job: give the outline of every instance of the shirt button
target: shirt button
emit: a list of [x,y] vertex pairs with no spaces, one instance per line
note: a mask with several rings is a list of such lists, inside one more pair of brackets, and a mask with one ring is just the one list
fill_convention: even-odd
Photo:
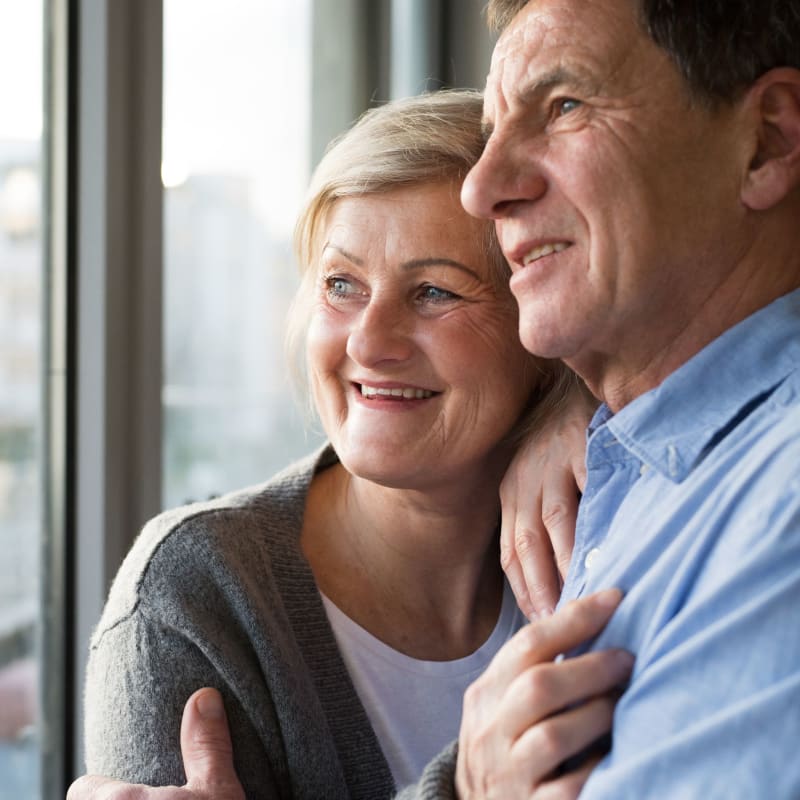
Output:
[[640,476],[643,476],[648,473],[650,468],[647,464],[643,463],[640,467]]
[[586,570],[590,570],[593,563],[599,554],[601,549],[596,547],[590,550],[585,557],[584,561],[584,565]]

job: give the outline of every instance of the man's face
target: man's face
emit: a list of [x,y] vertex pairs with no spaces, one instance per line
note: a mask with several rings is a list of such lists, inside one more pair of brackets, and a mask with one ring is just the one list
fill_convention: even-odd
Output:
[[650,363],[682,331],[722,284],[740,255],[743,210],[739,201],[742,144],[736,139],[735,106],[712,110],[691,98],[674,64],[636,25],[632,0],[531,0],[504,32],[495,49],[486,91],[485,116],[489,135],[485,152],[463,185],[462,200],[470,214],[495,219],[501,244],[513,268],[511,286],[520,306],[520,335],[526,348],[540,356],[563,358],[582,373],[602,372],[604,363]]

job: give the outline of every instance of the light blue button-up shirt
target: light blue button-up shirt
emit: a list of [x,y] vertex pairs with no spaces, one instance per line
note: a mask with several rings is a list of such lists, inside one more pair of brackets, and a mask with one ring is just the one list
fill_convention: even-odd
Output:
[[776,301],[725,333],[654,389],[613,415],[605,405],[598,410],[590,428],[587,450],[588,477],[578,519],[575,547],[561,602],[613,585],[625,591],[623,602],[592,648],[623,647],[636,655],[635,673],[615,712],[612,752],[591,775],[580,798],[657,798],[661,800],[798,800],[800,796],[800,289]]

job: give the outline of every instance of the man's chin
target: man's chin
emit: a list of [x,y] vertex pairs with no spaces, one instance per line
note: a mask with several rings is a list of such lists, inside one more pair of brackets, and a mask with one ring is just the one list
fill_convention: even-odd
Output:
[[522,345],[530,353],[541,358],[554,359],[564,358],[568,348],[563,336],[558,335],[558,333],[539,324],[526,324],[521,317],[519,327],[519,334]]

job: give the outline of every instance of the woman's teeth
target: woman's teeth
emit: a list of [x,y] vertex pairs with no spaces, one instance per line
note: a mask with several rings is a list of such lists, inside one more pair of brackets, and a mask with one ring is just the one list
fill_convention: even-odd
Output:
[[396,397],[406,399],[425,399],[429,398],[433,395],[433,391],[409,387],[399,388],[383,388],[371,387],[361,383],[361,394],[365,397],[383,396],[390,397]]

